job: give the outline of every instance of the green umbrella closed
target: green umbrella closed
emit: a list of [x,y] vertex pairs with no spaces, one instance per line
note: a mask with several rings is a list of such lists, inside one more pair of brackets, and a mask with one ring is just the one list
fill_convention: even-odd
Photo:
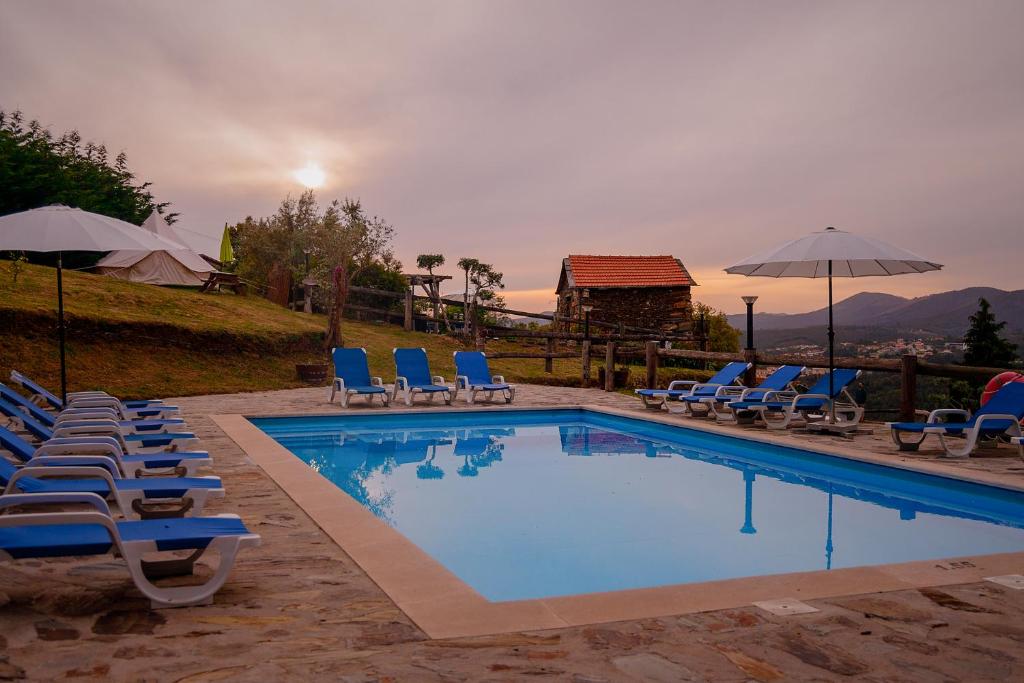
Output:
[[221,244],[220,246],[219,259],[223,264],[227,264],[233,261],[234,259],[233,249],[230,238],[230,233],[227,224],[225,224]]

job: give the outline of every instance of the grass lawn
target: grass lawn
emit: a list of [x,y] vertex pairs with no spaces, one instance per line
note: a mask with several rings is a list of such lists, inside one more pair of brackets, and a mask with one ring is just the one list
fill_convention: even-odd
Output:
[[[273,390],[301,386],[294,367],[296,362],[316,362],[326,356],[310,349],[284,350],[270,341],[282,335],[306,334],[309,338],[326,329],[325,316],[291,312],[255,295],[199,294],[190,290],[129,283],[85,273],[67,272],[65,278],[65,309],[72,318],[120,323],[125,333],[96,335],[70,329],[68,344],[69,390],[102,389],[126,398]],[[59,378],[59,361],[54,327],[56,302],[55,270],[29,264],[14,284],[6,262],[0,262],[0,314],[32,313],[52,316],[41,329],[6,329],[0,332],[0,373],[5,378],[14,367],[56,388]],[[406,332],[397,326],[344,320],[343,333],[346,345],[366,347],[373,373],[390,382],[395,377],[391,351],[394,347],[419,346],[427,350],[433,371],[451,381],[454,376],[453,352],[465,347],[461,341],[440,335]],[[230,341],[232,335],[267,338],[269,352],[249,351],[226,352],[187,348],[179,342],[165,343],[137,331],[148,325],[169,325],[194,333],[217,334]],[[505,374],[509,381],[556,383],[578,382],[581,363],[575,359],[557,359],[552,374],[545,373],[542,359],[507,359],[492,361],[493,372]],[[512,342],[490,342],[488,350],[511,351],[522,348]],[[594,363],[595,378],[599,363]]]

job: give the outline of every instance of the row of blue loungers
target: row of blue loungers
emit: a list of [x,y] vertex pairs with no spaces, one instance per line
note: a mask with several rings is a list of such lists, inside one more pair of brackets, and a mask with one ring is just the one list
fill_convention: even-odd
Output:
[[[732,361],[706,382],[673,381],[666,390],[639,389],[635,391],[647,407],[698,417],[714,417],[719,423],[762,424],[771,429],[781,429],[825,420],[834,402],[837,425],[853,428],[863,419],[864,410],[849,393],[849,388],[862,372],[854,369],[836,369],[832,371],[831,392],[828,373],[805,392],[796,391],[795,382],[807,368],[789,365],[776,368],[756,387],[745,387],[741,381],[751,364]],[[983,406],[972,414],[960,409],[943,409],[932,411],[924,422],[887,422],[891,437],[902,451],[915,451],[928,435],[936,435],[946,456],[961,457],[970,455],[980,443],[1006,437],[1017,446],[1024,458],[1024,443],[1020,423],[1024,418],[1024,383],[1012,382],[1005,385]]]
[[[237,515],[200,516],[207,501],[226,495],[219,477],[197,475],[198,470],[213,463],[207,452],[192,450],[199,442],[177,415],[178,409],[159,400],[123,401],[102,392],[70,393],[65,401],[17,371],[11,373],[12,386],[0,385],[0,561],[113,554],[123,559],[136,586],[157,608],[208,604],[226,580],[241,549],[259,545],[261,537],[248,531]],[[154,579],[192,574],[195,561],[212,550],[220,556],[219,567],[203,584],[171,587],[155,585]],[[148,557],[174,551],[174,556]]]
[[390,394],[381,377],[371,377],[365,348],[334,348],[332,352],[334,371],[329,400],[333,402],[336,396],[340,398],[341,407],[347,407],[352,396],[365,396],[369,405],[378,396],[385,407],[402,396],[406,405],[411,406],[416,396],[422,396],[431,402],[439,395],[449,406],[462,391],[468,404],[474,404],[481,393],[489,402],[497,395],[507,403],[513,403],[516,387],[507,383],[503,376],[491,374],[486,354],[476,351],[460,351],[454,353],[456,376],[454,386],[449,386],[442,376],[432,374],[425,348],[393,348],[396,376]]

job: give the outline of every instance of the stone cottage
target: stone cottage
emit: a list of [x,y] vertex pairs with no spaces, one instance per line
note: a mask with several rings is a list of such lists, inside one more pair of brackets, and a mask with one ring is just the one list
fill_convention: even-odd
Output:
[[592,306],[591,319],[666,332],[687,331],[691,322],[691,288],[696,284],[680,260],[672,256],[617,256],[571,255],[563,260],[557,290],[559,316],[583,319],[586,305]]

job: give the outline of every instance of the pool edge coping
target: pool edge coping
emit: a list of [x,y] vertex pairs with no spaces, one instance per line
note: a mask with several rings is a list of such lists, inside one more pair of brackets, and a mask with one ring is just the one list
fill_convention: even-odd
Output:
[[[490,602],[399,532],[380,519],[253,424],[249,418],[338,417],[346,413],[328,412],[250,415],[214,414],[209,417],[325,532],[411,620],[432,639],[479,636],[520,631],[536,631],[634,619],[660,617],[749,606],[754,602],[783,598],[808,600],[969,583],[994,575],[1019,573],[1024,566],[1024,552],[927,560],[862,567],[781,574],[505,602]],[[468,409],[473,412],[540,410],[583,410],[726,435],[879,465],[1019,491],[1024,487],[1000,481],[988,473],[962,471],[930,462],[888,462],[889,456],[826,445],[810,445],[789,437],[750,434],[730,426],[673,421],[672,416],[639,413],[623,409],[589,405],[570,405],[553,407],[481,406]],[[397,409],[386,414],[425,414],[419,409]]]

